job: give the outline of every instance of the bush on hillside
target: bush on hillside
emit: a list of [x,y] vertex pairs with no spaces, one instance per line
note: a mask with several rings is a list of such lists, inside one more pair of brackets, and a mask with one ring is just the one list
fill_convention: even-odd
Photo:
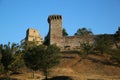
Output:
[[115,53],[112,53],[112,57],[111,58],[114,63],[120,66],[120,49],[118,49],[113,52]]

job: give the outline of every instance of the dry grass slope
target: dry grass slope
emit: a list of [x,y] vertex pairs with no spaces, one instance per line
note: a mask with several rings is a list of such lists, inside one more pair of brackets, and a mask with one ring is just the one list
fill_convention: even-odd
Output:
[[[51,79],[49,80],[72,80],[72,79],[74,80],[120,80],[120,67],[115,66],[110,64],[109,62],[110,60],[109,61],[109,56],[107,55],[102,56],[96,55],[92,55],[94,54],[88,55],[88,57],[84,59],[83,58],[80,62],[81,57],[77,55],[77,54],[73,52],[74,53],[64,53],[66,52],[62,53],[63,55],[63,59],[62,57],[61,63],[53,68],[52,69],[52,70],[49,76]],[[35,75],[35,79],[32,79],[31,77],[32,73],[29,71],[28,71],[21,74],[11,75],[11,78],[15,78],[12,80],[43,80],[44,76],[39,72],[36,72]],[[66,77],[73,78],[71,79],[66,79],[68,78]],[[58,76],[57,78],[53,78],[51,77],[55,77]]]

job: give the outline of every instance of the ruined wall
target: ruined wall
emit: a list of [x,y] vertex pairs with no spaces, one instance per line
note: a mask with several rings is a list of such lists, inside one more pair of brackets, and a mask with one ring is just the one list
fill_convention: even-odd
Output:
[[26,40],[29,41],[34,41],[38,44],[42,44],[42,39],[41,35],[40,35],[38,30],[31,28],[29,28],[26,32]]
[[62,42],[62,46],[63,44],[62,49],[65,50],[71,50],[80,49],[81,42],[82,43],[89,42],[90,44],[94,43],[94,36],[90,35],[92,36],[73,36],[63,37]]

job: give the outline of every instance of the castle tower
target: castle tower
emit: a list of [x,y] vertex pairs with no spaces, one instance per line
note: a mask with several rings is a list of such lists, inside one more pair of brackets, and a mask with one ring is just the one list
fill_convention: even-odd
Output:
[[39,34],[38,30],[31,28],[29,28],[26,32],[26,41],[33,41],[38,45],[42,44],[42,38]]
[[60,15],[51,15],[48,17],[49,29],[49,44],[55,44],[60,47],[61,47],[62,33],[62,16]]

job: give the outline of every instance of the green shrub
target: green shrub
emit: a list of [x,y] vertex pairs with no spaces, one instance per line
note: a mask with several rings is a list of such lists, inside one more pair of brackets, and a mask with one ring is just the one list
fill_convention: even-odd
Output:
[[111,58],[115,64],[116,64],[120,65],[120,49],[115,50],[112,54],[112,58]]

